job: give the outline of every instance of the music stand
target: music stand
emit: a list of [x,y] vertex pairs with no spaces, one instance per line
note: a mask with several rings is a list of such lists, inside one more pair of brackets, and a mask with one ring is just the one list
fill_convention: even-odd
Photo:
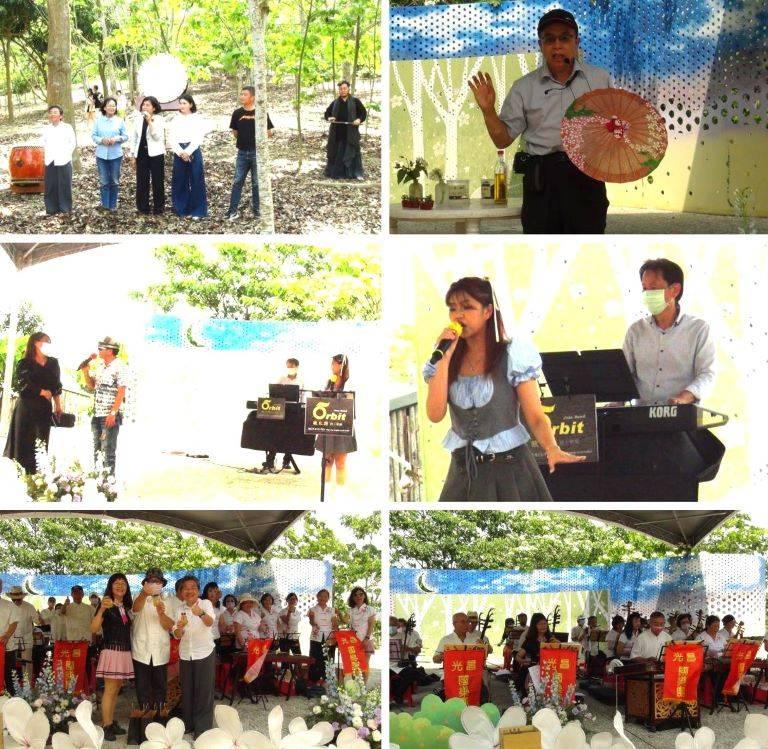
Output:
[[587,395],[594,395],[597,402],[628,401],[639,398],[639,394],[622,349],[555,352],[541,353],[542,369],[552,396]]
[[[733,712],[739,713],[743,704],[746,712],[749,712],[748,704],[744,698],[742,692],[742,682],[743,676],[739,681],[738,689],[736,695],[727,695],[722,693],[724,687],[730,672],[730,665],[724,677],[718,679],[716,685],[717,692],[714,696],[714,701],[717,706],[717,713],[723,710],[726,706]],[[729,640],[720,658],[728,658],[732,659],[733,642]],[[734,711],[734,701],[736,706]]]
[[[674,718],[677,713],[680,713],[680,720],[685,722],[692,737],[694,733],[693,723],[695,719],[697,725],[700,725],[700,716],[698,719],[691,713],[689,703],[684,701],[679,701],[670,714],[670,718]],[[665,657],[668,643],[663,645],[659,653],[659,661],[664,661],[664,668],[666,671],[666,661]],[[703,660],[706,655],[707,646],[702,646],[704,649]],[[686,730],[684,724],[681,728],[681,733]],[[702,707],[699,704],[699,713]]]

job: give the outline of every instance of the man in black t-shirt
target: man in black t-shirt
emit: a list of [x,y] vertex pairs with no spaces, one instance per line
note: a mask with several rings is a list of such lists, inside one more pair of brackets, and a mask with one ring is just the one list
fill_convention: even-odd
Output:
[[[249,170],[251,174],[252,200],[252,209],[255,217],[259,217],[259,193],[258,186],[255,129],[255,87],[247,86],[241,90],[240,99],[242,106],[233,112],[230,123],[230,128],[236,140],[237,150],[236,168],[227,218],[231,222],[237,219],[242,190]],[[274,126],[271,121],[267,116],[267,129],[270,137]]]

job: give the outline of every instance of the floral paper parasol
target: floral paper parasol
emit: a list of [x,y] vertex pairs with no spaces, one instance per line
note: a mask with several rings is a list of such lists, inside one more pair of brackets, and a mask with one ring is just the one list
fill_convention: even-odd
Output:
[[620,183],[633,181],[645,177],[657,167],[664,155],[668,140],[664,119],[649,103],[637,95],[621,89],[606,88],[591,91],[576,99],[567,110],[561,125],[561,135],[564,148],[570,159],[581,171],[597,180]]

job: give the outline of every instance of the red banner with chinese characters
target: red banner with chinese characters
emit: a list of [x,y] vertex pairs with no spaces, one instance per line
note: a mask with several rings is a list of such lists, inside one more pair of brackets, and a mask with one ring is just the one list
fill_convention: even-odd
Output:
[[482,683],[486,654],[485,648],[471,648],[469,649],[445,649],[443,662],[445,691],[446,699],[458,697],[463,700],[469,705],[480,706]]
[[663,699],[681,702],[696,703],[699,682],[703,667],[703,661],[704,649],[700,642],[673,641],[666,645],[664,663]]
[[5,664],[6,652],[4,643],[0,643],[0,695],[5,691]]
[[178,663],[180,659],[179,652],[180,645],[180,641],[174,637],[170,637],[170,650],[169,667]]
[[545,688],[545,695],[550,696],[555,673],[559,675],[559,690],[562,698],[576,683],[576,677],[578,654],[578,650],[565,647],[555,647],[541,646],[540,651],[540,679]]
[[273,642],[272,638],[253,638],[246,641],[247,653],[247,669],[243,679],[247,684],[256,679],[260,673],[267,655]]
[[761,643],[750,641],[733,642],[729,647],[731,660],[729,672],[722,690],[723,694],[733,696],[737,695],[740,687],[742,678],[751,666],[754,661]]
[[68,688],[72,678],[76,676],[75,693],[79,694],[86,690],[86,663],[89,645],[87,641],[70,642],[57,640],[54,644],[53,665],[54,676],[59,679],[64,687]]
[[351,675],[358,671],[362,673],[368,673],[368,659],[361,642],[352,630],[339,630],[334,633],[341,658],[344,675]]

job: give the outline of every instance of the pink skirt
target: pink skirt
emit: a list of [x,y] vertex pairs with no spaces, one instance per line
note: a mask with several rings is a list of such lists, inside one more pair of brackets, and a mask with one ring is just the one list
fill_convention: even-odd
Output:
[[132,657],[130,651],[121,651],[105,649],[101,651],[98,662],[96,672],[96,678],[117,679],[126,680],[134,678],[134,674]]

